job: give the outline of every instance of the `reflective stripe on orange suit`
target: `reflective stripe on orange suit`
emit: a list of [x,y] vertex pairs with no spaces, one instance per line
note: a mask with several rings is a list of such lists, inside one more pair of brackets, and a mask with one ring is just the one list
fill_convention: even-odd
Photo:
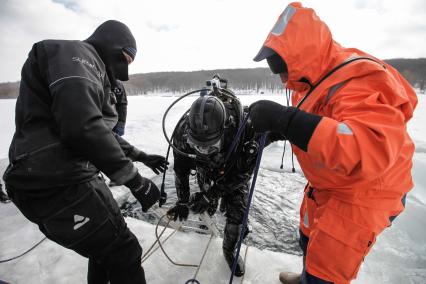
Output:
[[[287,62],[289,73],[287,87],[293,90],[292,104],[296,106],[309,90],[309,85],[304,78],[314,85],[333,68],[351,58],[365,56],[375,59],[378,63],[366,60],[355,61],[337,71],[319,85],[301,106],[303,110],[323,116],[309,143],[307,153],[293,145],[294,152],[309,183],[306,193],[312,189],[312,198],[305,196],[301,206],[300,223],[301,230],[309,237],[306,264],[306,268],[309,273],[326,280],[336,283],[347,283],[356,277],[360,265],[374,243],[377,235],[389,225],[389,217],[399,214],[403,209],[401,199],[413,186],[411,171],[414,145],[406,130],[406,124],[412,116],[417,102],[416,94],[407,81],[391,66],[357,49],[344,48],[334,41],[328,28],[317,16],[312,9],[303,8],[300,3],[292,3],[281,15],[264,44],[277,52]],[[332,88],[338,86],[331,97],[327,96]]]

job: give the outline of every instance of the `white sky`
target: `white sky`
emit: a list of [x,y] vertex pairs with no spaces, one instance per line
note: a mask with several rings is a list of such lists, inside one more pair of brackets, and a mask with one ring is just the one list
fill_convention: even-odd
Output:
[[[267,0],[83,0],[0,0],[0,82],[19,80],[21,68],[33,43],[45,39],[86,39],[102,21],[110,19],[120,20],[129,26],[137,41],[139,53],[130,68],[130,74],[163,71],[187,71],[204,69],[265,67],[266,62],[256,63],[252,61],[279,15],[290,1]],[[302,2],[304,6],[314,8],[319,16],[329,25],[336,41],[347,47],[356,47],[383,59],[401,57],[409,58],[426,57],[426,0],[308,0]]]

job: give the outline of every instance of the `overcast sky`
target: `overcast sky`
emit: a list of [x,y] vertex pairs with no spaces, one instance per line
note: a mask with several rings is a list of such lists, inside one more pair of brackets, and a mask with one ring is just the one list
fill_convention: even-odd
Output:
[[[120,20],[129,26],[137,41],[138,53],[135,61],[130,68],[130,74],[163,71],[187,71],[204,69],[265,67],[266,62],[256,63],[252,61],[279,15],[290,1],[269,0],[85,0],[0,0],[0,82],[19,80],[21,68],[33,43],[45,39],[86,39],[97,26],[106,20],[113,19]],[[426,0],[311,0],[302,2],[304,6],[314,8],[321,19],[328,24],[336,41],[347,47],[356,47],[383,59],[402,57],[409,58],[426,57]]]

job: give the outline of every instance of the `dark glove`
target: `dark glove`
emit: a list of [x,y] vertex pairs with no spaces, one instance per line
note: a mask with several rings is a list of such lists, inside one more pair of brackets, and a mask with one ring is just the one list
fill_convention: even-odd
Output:
[[150,208],[159,200],[160,196],[160,192],[157,186],[150,180],[141,176],[138,172],[135,177],[126,183],[125,182],[125,186],[129,188],[136,199],[141,203],[143,212],[147,212],[149,208]]
[[196,192],[190,196],[189,204],[189,208],[196,214],[200,214],[204,212],[210,208],[211,204],[211,200],[207,195],[205,192]]
[[275,102],[266,100],[261,100],[252,104],[249,109],[249,113],[251,120],[252,125],[255,131],[261,133],[269,131],[281,133],[285,135],[287,132],[288,127],[293,117],[299,110],[296,108],[283,106]]
[[211,200],[209,208],[207,209],[207,213],[211,216],[212,216],[216,213],[219,203],[219,199],[217,198],[211,198]]
[[122,136],[125,134],[125,128],[121,126],[117,125],[113,128],[113,133],[114,131],[117,135]]
[[167,211],[167,214],[171,216],[175,222],[179,217],[179,219],[180,221],[187,220],[189,213],[188,203],[178,202],[177,201],[176,205]]
[[154,171],[154,173],[159,174],[160,172],[164,172],[167,168],[167,164],[165,157],[164,157],[160,155],[151,155],[147,154],[142,151],[138,155],[136,160],[143,163]]
[[305,112],[294,107],[286,107],[274,102],[266,100],[261,100],[252,104],[249,109],[249,113],[252,125],[255,131],[261,133],[269,131],[283,134],[291,143],[306,151],[310,140],[314,132],[322,117],[317,115]]

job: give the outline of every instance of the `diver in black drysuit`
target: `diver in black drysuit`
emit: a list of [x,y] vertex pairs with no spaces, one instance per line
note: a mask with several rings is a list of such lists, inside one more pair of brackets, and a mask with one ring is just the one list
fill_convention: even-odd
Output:
[[112,90],[115,95],[116,100],[115,105],[115,107],[117,112],[118,118],[117,124],[114,126],[113,130],[117,135],[122,136],[125,134],[125,128],[127,116],[127,107],[128,103],[126,91],[124,86],[122,82],[118,80],[117,79],[114,85],[113,83]]
[[166,169],[165,158],[158,155],[149,155],[139,150],[111,131],[118,121],[114,105],[115,98],[110,83],[117,79],[128,80],[128,65],[136,54],[136,42],[127,26],[117,21],[107,21],[98,27],[86,41],[70,40],[45,40],[34,44],[22,69],[20,92],[16,104],[16,129],[9,151],[10,163],[4,175],[4,179],[9,197],[27,219],[37,224],[40,230],[51,240],[89,259],[87,280],[89,284],[142,284],[146,283],[141,261],[142,250],[136,237],[128,228],[118,206],[100,173],[102,172],[118,185],[126,185],[142,206],[142,210],[146,211],[159,199],[160,193],[156,185],[150,180],[140,175],[132,161],[142,162],[157,173]]
[[[218,205],[218,201],[221,197],[221,208],[226,214],[226,223],[224,231],[223,248],[224,256],[231,270],[236,246],[241,231],[244,213],[246,209],[249,186],[257,158],[260,134],[254,132],[249,121],[245,126],[240,139],[225,166],[222,164],[238,130],[244,114],[238,99],[222,101],[214,96],[207,95],[199,98],[192,104],[189,113],[180,120],[175,129],[173,137],[173,145],[183,152],[190,154],[196,154],[206,159],[206,161],[198,161],[182,155],[174,150],[174,161],[175,183],[178,199],[176,205],[167,212],[176,219],[186,220],[190,209],[195,213],[202,213],[207,211],[210,216],[216,212]],[[189,177],[191,170],[195,170],[200,191],[190,195]],[[241,276],[245,273],[244,263],[239,255],[235,276]],[[280,135],[270,134],[268,140],[268,144],[275,140],[282,139]]]

